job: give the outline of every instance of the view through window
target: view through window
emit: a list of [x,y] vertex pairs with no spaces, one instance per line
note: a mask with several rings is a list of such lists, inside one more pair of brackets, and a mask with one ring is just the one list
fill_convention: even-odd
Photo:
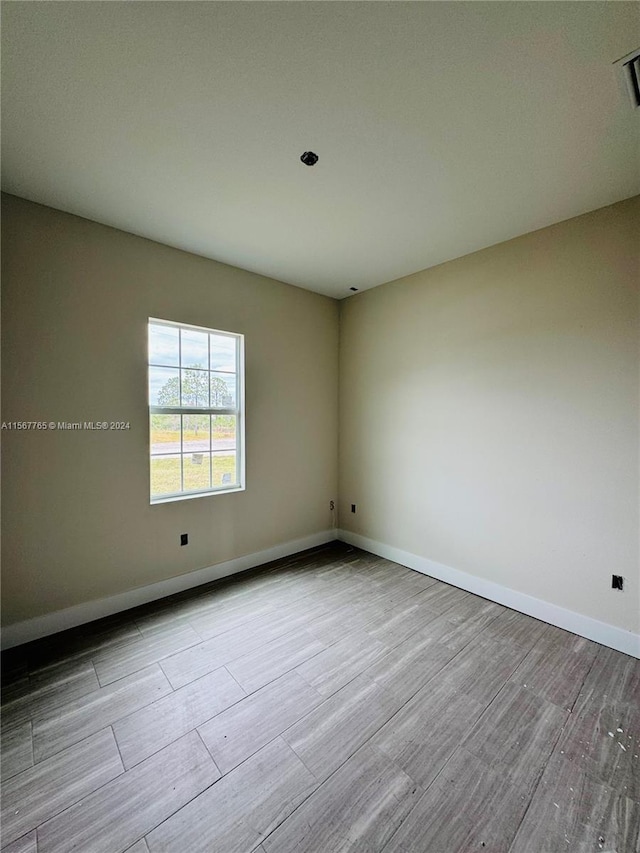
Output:
[[163,320],[149,319],[150,494],[152,503],[244,489],[243,434],[243,335],[186,325]]

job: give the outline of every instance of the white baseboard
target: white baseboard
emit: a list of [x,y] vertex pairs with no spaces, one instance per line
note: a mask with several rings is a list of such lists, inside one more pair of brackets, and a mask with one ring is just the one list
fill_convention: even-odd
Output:
[[634,657],[640,658],[640,634],[636,634],[503,586],[459,570],[346,530],[337,530],[337,539],[447,583],[533,617]]
[[518,611],[640,659],[640,635],[625,630],[425,558],[345,530],[328,530],[192,572],[105,598],[85,603],[7,626],[2,628],[2,648],[6,649],[156,600],[332,541],[337,539]]
[[273,547],[195,571],[109,597],[80,604],[65,609],[10,625],[2,628],[2,648],[7,649],[37,639],[177,593],[308,549],[334,541],[337,537],[337,531],[332,529],[277,545]]

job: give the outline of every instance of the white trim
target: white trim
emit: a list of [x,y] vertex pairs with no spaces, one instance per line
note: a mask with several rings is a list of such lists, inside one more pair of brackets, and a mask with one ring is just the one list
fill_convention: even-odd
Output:
[[338,529],[337,539],[447,583],[581,636],[636,658],[640,658],[640,635],[564,608],[459,570],[346,530]]
[[2,627],[2,648],[7,649],[37,639],[177,593],[296,553],[334,541],[336,537],[336,531],[332,529],[280,544],[273,547],[149,585],[130,590],[113,596],[76,605],[69,608]]
[[[230,493],[246,490],[245,441],[245,373],[244,334],[223,331],[155,318],[147,318],[147,390],[149,415],[160,414],[174,414],[180,416],[180,450],[176,453],[153,453],[151,444],[152,430],[149,426],[149,466],[156,457],[179,456],[181,461],[180,470],[181,478],[180,491],[156,495],[150,492],[150,505],[170,502],[199,497]],[[184,456],[190,454],[184,452],[183,417],[197,415],[228,415],[236,417],[235,447],[226,449],[235,453],[236,471],[236,482],[227,486],[213,487],[213,460],[215,452],[212,441],[213,435],[210,428],[210,443],[208,453],[211,484],[209,488],[198,490],[185,490],[184,475]],[[183,366],[182,347],[182,330],[193,330],[207,335],[207,367],[191,368],[207,374],[208,388],[213,374],[220,373],[235,376],[235,407],[183,406],[182,391],[182,371],[191,369]],[[150,371],[155,368],[177,370],[179,381],[179,406],[159,406],[150,404]],[[178,329],[178,366],[151,363],[150,343],[152,326],[162,326]],[[233,371],[211,369],[211,335],[233,339],[235,346],[235,359]]]
[[349,531],[334,528],[215,565],[106,598],[85,603],[7,626],[2,629],[2,648],[6,649],[156,600],[329,542],[338,539],[450,584],[637,658],[640,658],[640,635],[622,629],[467,573]]

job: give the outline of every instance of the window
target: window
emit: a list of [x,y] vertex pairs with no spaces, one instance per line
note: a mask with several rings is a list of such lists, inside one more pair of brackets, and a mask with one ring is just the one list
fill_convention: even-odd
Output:
[[244,460],[243,371],[244,339],[242,335],[150,319],[149,330],[150,496],[154,503],[244,489]]

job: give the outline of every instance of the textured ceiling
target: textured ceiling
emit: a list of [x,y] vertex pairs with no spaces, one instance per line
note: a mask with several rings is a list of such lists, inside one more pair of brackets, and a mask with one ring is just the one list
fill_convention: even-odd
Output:
[[[4,2],[2,10],[2,178],[5,191],[178,247],[339,298],[350,294],[349,287],[367,288],[630,196],[640,192],[640,110],[633,111],[611,63],[640,45],[640,3],[226,2]],[[307,168],[298,158],[308,148],[320,155],[317,165]]]

